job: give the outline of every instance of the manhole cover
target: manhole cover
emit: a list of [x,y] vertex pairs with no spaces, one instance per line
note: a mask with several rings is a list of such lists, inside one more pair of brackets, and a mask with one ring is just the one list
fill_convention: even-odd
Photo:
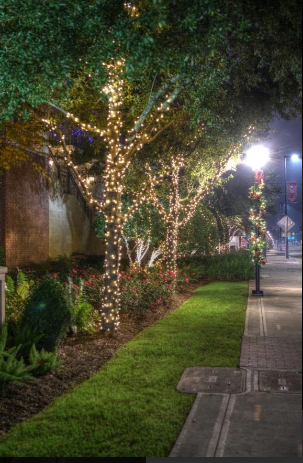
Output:
[[209,368],[195,367],[186,369],[177,387],[178,391],[192,394],[203,393],[218,393],[237,394],[243,392],[245,389],[246,373],[244,370],[227,368]]
[[260,392],[283,393],[302,393],[302,372],[290,371],[259,371],[260,385]]

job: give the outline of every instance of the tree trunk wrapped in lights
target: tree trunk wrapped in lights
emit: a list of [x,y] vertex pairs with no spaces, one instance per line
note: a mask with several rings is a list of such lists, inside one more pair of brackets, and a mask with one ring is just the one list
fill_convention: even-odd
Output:
[[[177,272],[177,265],[179,241],[180,230],[189,223],[194,216],[203,198],[207,196],[215,185],[219,182],[222,175],[226,170],[229,165],[231,160],[238,157],[242,145],[240,144],[230,151],[223,159],[220,156],[218,160],[211,158],[207,166],[203,165],[203,158],[200,156],[200,164],[198,174],[191,178],[186,187],[180,186],[189,166],[186,161],[190,158],[188,154],[180,155],[171,154],[168,163],[161,162],[161,167],[158,171],[147,166],[147,170],[149,181],[151,200],[160,213],[166,226],[165,259],[167,267],[170,271]],[[198,149],[198,143],[194,142],[194,148],[190,152],[194,160],[195,150]],[[166,189],[162,187],[166,184]]]
[[[122,199],[125,177],[131,163],[137,154],[146,144],[150,144],[172,125],[173,121],[168,111],[181,91],[179,86],[180,76],[169,79],[149,102],[135,122],[131,130],[124,129],[121,107],[123,103],[125,61],[122,59],[106,65],[109,76],[108,83],[103,90],[108,99],[108,116],[106,129],[102,131],[96,127],[84,124],[73,114],[63,111],[67,118],[80,125],[82,130],[89,130],[100,135],[106,143],[106,165],[104,177],[105,189],[104,200],[100,201],[94,198],[88,177],[83,177],[77,167],[73,163],[70,149],[66,143],[64,133],[49,120],[43,121],[54,129],[59,134],[67,165],[75,172],[90,204],[95,206],[103,213],[105,220],[105,288],[100,325],[101,329],[106,332],[116,331],[119,324],[120,300],[120,271],[121,249],[124,225],[136,212],[142,203],[146,203],[149,186],[146,182],[141,191],[133,195],[135,198],[125,214],[122,213]],[[145,119],[149,120],[148,128],[144,128]]]

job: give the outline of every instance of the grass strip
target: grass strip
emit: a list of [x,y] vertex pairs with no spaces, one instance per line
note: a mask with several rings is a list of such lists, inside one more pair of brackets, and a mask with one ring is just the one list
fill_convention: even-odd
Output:
[[241,339],[243,335],[248,291],[248,283],[240,283],[219,282],[212,283],[197,290],[192,297],[175,311],[145,330],[124,346],[119,349],[114,356],[99,373],[69,393],[59,398],[46,409],[31,419],[14,427],[11,431],[0,438],[0,457],[167,457],[180,431],[196,397],[177,392],[176,387],[185,368],[194,366],[235,367],[239,366]]

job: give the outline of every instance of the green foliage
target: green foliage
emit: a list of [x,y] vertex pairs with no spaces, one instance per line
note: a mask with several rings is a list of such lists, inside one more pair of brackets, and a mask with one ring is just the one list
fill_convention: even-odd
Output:
[[26,306],[21,325],[30,327],[32,329],[37,329],[37,333],[44,335],[38,344],[38,348],[45,348],[48,352],[53,352],[59,344],[63,341],[72,322],[72,316],[66,291],[62,284],[54,280],[49,279],[44,281],[35,288]]
[[65,362],[57,360],[57,355],[58,355],[57,351],[53,352],[46,352],[43,348],[38,352],[34,344],[30,350],[29,357],[29,362],[33,369],[33,374],[36,376],[41,376],[45,375],[50,372],[53,372],[61,366]]
[[[133,216],[129,218],[127,222],[124,226],[124,235],[130,240],[144,239],[145,241],[150,240],[151,245],[157,246],[165,240],[166,229],[160,214],[157,209],[153,205],[149,204],[142,204]],[[127,212],[127,208],[124,204],[125,211]]]
[[34,284],[34,281],[30,280],[29,282],[27,275],[23,272],[18,270],[17,279],[17,285],[16,290],[17,294],[22,300],[26,300],[28,298],[30,291]]
[[17,325],[9,337],[8,341],[8,345],[12,347],[15,346],[20,346],[18,354],[18,357],[22,357],[26,359],[28,358],[31,349],[33,345],[38,343],[44,335],[42,334],[38,334],[38,330],[37,327],[32,328],[28,326],[23,326]]
[[196,273],[199,277],[207,280],[238,281],[246,281],[254,278],[254,266],[251,257],[250,252],[244,250],[238,252],[235,254],[226,254],[213,256],[195,257],[188,259],[180,259],[179,264],[182,269],[190,266],[191,272]]
[[[249,219],[251,223],[254,227],[254,230],[251,235],[250,242],[250,248],[253,260],[256,265],[264,265],[268,262],[264,257],[263,252],[267,245],[267,226],[265,218],[266,213],[266,201],[264,197],[264,192],[265,186],[264,182],[251,187],[249,191],[249,197],[252,201],[252,207],[250,211]],[[255,229],[258,229],[258,233],[256,233]]]
[[100,213],[96,215],[94,222],[94,229],[97,236],[98,237],[104,240],[105,238],[105,216],[101,213]]
[[192,220],[184,227],[180,229],[179,248],[179,254],[183,256],[190,256],[193,252],[195,256],[214,254],[218,253],[218,248],[220,240],[220,232],[216,218],[202,203],[198,208]]
[[84,282],[83,279],[80,283],[80,287],[77,291],[77,295],[75,297],[74,290],[71,294],[71,301],[72,325],[73,330],[76,328],[77,331],[90,330],[88,331],[94,330],[94,324],[93,313],[94,307],[88,302],[86,302],[85,297],[86,295],[84,287]]
[[21,298],[17,291],[17,287],[16,284],[10,275],[6,275],[6,291],[5,295],[6,305],[6,321],[9,327],[10,332],[15,329],[20,321],[24,312],[26,300]]
[[127,272],[128,273],[122,272],[121,279],[121,306],[123,312],[135,311],[142,312],[155,307],[165,302],[171,297],[173,290],[175,275],[156,265],[151,271],[140,269],[132,269]]
[[0,391],[3,395],[6,391],[8,386],[13,383],[19,383],[23,380],[32,380],[33,378],[31,372],[34,368],[25,366],[24,359],[17,359],[18,351],[19,353],[20,346],[11,349],[7,351],[5,351],[8,332],[7,325],[3,325],[2,332],[0,335]]
[[0,246],[0,266],[5,266],[6,259],[5,255],[5,251],[3,247],[4,246]]

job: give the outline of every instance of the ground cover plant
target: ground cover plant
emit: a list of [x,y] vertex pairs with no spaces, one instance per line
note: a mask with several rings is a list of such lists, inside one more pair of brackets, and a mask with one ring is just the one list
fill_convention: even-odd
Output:
[[46,410],[27,422],[18,425],[0,439],[0,454],[4,457],[41,457],[50,455],[63,457],[140,457],[145,456],[166,457],[179,433],[186,417],[193,403],[194,397],[176,392],[176,386],[185,368],[194,366],[238,367],[239,363],[241,340],[243,334],[248,291],[248,283],[240,283],[219,282],[212,283],[197,290],[191,299],[153,326],[145,330],[130,342],[117,351],[115,355],[98,374],[70,393],[59,399]]

